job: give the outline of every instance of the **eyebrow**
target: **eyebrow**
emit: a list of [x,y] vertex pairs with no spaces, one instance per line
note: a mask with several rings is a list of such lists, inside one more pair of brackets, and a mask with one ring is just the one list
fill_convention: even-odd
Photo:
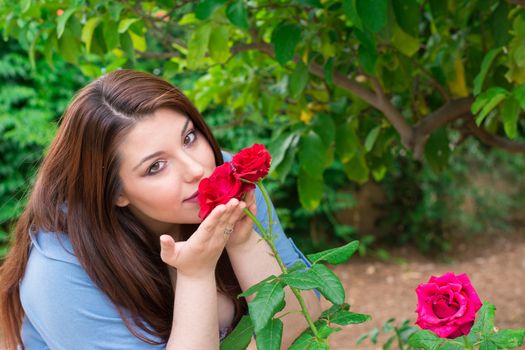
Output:
[[[160,155],[164,153],[164,151],[157,151],[143,158],[139,163],[139,164],[134,167],[133,170],[134,171],[139,167],[145,162]],[[182,131],[181,134],[182,137],[185,133],[191,120],[189,119],[191,118],[187,118]]]

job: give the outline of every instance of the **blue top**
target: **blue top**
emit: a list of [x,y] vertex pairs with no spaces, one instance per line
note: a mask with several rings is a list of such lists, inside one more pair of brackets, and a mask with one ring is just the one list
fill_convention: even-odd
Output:
[[[22,340],[27,350],[42,349],[64,349],[68,350],[97,349],[165,349],[164,345],[150,345],[135,337],[127,328],[119,315],[115,306],[109,299],[93,282],[82,267],[74,254],[69,238],[65,233],[38,232],[30,233],[32,242],[27,267],[20,285],[20,297],[25,316],[22,327]],[[276,247],[286,266],[290,266],[298,261],[303,261],[308,267],[310,264],[291,239],[286,238],[272,203],[274,225],[273,229]],[[256,188],[257,217],[267,230],[269,225],[266,205],[262,193]],[[230,160],[230,155],[225,155],[226,160]],[[255,230],[260,234],[259,230],[254,226]]]

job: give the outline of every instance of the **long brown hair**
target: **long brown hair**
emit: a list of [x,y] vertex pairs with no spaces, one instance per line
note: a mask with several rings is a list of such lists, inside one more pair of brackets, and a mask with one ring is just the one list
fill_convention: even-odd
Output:
[[[24,315],[20,300],[19,285],[27,264],[30,246],[29,229],[37,229],[68,234],[78,260],[94,282],[114,303],[126,325],[134,335],[149,343],[156,344],[146,333],[167,342],[171,331],[174,295],[167,265],[160,258],[160,245],[157,237],[149,232],[127,209],[114,205],[122,187],[118,174],[120,160],[117,151],[117,144],[136,122],[162,108],[169,108],[184,114],[190,118],[212,147],[217,165],[223,164],[223,160],[218,144],[202,117],[185,95],[168,82],[149,74],[128,70],[120,70],[108,74],[90,83],[77,94],[63,115],[58,132],[43,161],[27,205],[16,225],[9,254],[0,269],[0,328],[4,329],[7,348],[14,349],[22,343],[20,331]],[[241,289],[225,252],[218,261],[216,277],[218,288],[235,302],[237,322],[247,305],[235,297]],[[182,225],[183,238],[187,238],[196,229],[196,225]],[[131,315],[131,322],[123,315]],[[138,332],[136,326],[144,332]]]

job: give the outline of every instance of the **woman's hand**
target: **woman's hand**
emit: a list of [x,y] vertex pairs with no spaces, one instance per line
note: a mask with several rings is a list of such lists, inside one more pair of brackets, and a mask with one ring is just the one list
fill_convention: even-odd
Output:
[[[232,248],[241,247],[244,243],[248,242],[251,237],[253,229],[253,222],[251,218],[247,215],[243,214],[244,216],[237,222],[231,235],[225,247],[229,250]],[[248,208],[253,215],[256,216],[256,209],[255,190],[246,193],[244,200],[241,204]]]
[[243,217],[246,216],[242,211],[246,204],[235,199],[231,199],[226,205],[220,205],[213,209],[209,216],[202,222],[197,230],[187,241],[183,241],[175,242],[171,236],[167,235],[160,236],[161,248],[161,259],[166,263],[177,269],[177,274],[192,277],[199,277],[214,274],[215,268],[218,260],[226,244],[230,238],[229,229],[234,228],[236,223],[244,221]]

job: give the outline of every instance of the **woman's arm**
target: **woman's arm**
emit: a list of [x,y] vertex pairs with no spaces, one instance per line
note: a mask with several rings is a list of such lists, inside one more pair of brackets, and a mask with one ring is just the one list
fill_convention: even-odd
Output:
[[[235,230],[226,246],[231,263],[243,291],[271,275],[280,275],[282,272],[269,246],[254,229],[248,230],[249,234],[243,235],[246,225],[253,226],[251,219],[247,216],[237,224]],[[300,335],[308,326],[307,322],[302,314],[300,305],[290,288],[285,287],[285,307],[277,316],[288,314],[282,318],[283,324],[283,333],[282,348],[288,348],[296,337]],[[273,215],[273,230],[274,240],[277,250],[286,266],[290,266],[297,261],[302,261],[309,267],[309,263],[304,257],[285,236],[272,204],[270,209]],[[254,213],[267,232],[269,227],[268,212],[264,198],[260,190],[256,189],[248,194],[246,201],[249,205],[249,210]],[[320,302],[314,291],[302,291],[302,296],[313,320],[317,319],[321,312]],[[246,299],[251,300],[253,295]]]
[[[271,275],[279,275],[282,273],[274,257],[270,248],[255,231],[252,231],[249,239],[244,244],[232,247],[227,247],[227,251],[234,270],[243,291]],[[285,289],[285,299],[286,305],[284,309],[276,315],[277,317],[289,313],[282,317],[283,325],[283,333],[282,348],[288,348],[291,344],[308,326],[307,322],[301,312],[301,308],[295,296],[287,286]],[[314,320],[318,318],[321,312],[320,303],[314,291],[302,291],[302,295],[309,311]],[[247,297],[248,301],[252,299],[254,295]]]
[[163,261],[176,269],[176,275],[172,274],[175,286],[174,314],[172,329],[167,345],[167,349],[183,349],[188,350],[219,349],[219,331],[217,291],[215,280],[215,269],[218,259],[230,237],[224,234],[225,229],[233,227],[238,220],[244,216],[242,210],[246,205],[233,198],[228,204],[217,206],[201,224],[197,230],[187,241],[175,242],[171,236],[165,235],[161,236],[161,257]]

